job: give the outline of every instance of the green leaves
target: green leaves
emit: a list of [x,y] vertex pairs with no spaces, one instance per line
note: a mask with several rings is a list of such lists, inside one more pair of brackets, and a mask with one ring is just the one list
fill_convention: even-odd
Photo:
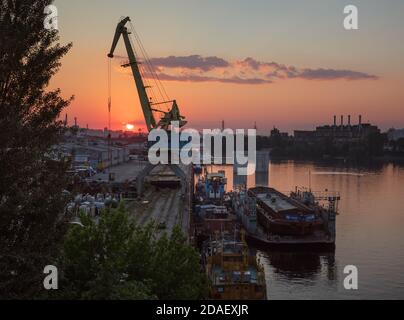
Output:
[[124,208],[120,207],[116,210],[105,211],[98,222],[93,221],[84,215],[80,217],[83,227],[74,224],[69,231],[65,240],[63,254],[60,261],[62,273],[61,283],[58,298],[81,299],[198,299],[206,296],[206,283],[204,275],[200,272],[199,255],[195,249],[188,244],[179,227],[175,227],[171,236],[164,235],[157,239],[154,234],[155,226],[151,224],[143,228],[134,225]]
[[167,299],[199,299],[204,297],[206,293],[204,291],[205,287],[204,282],[205,278],[200,273],[200,258],[198,253],[186,243],[186,239],[182,233],[180,227],[176,225],[170,237],[164,236],[157,241],[155,247],[155,254],[152,261],[155,270],[154,274],[155,284],[157,284],[154,289],[158,296]]

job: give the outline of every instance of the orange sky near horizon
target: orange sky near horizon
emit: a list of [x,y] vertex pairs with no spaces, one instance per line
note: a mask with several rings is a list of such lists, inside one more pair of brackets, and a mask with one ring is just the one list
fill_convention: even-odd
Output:
[[[252,128],[257,121],[258,130],[266,133],[275,126],[290,133],[294,129],[309,129],[317,125],[332,122],[333,115],[351,115],[354,122],[360,113],[366,121],[379,124],[385,128],[396,125],[404,126],[402,109],[404,98],[404,83],[401,77],[384,77],[378,80],[335,80],[331,81],[321,80],[288,79],[269,84],[250,85],[240,84],[228,84],[212,82],[193,82],[164,81],[164,86],[171,98],[176,99],[182,112],[189,122],[188,126],[198,129],[220,127],[223,119],[228,128]],[[64,97],[74,93],[75,99],[67,111],[71,122],[76,115],[81,126],[88,125],[93,128],[103,128],[107,126],[108,120],[107,103],[108,99],[107,86],[107,59],[99,59],[99,63],[94,60],[84,60],[86,72],[77,73],[76,67],[69,69],[68,65],[78,63],[72,58],[67,62],[65,57],[62,72],[56,76],[52,85],[63,89]],[[114,130],[122,130],[128,122],[145,129],[143,117],[134,81],[131,75],[117,71],[117,65],[113,68],[112,83],[112,126]],[[77,78],[81,79],[78,86]]]
[[[192,1],[187,15],[178,15],[175,20],[166,18],[170,25],[165,25],[163,21],[149,29],[147,17],[137,16],[137,28],[151,57],[200,55],[204,57],[214,56],[229,61],[239,61],[251,56],[261,61],[274,61],[301,68],[328,68],[338,70],[351,70],[376,75],[378,79],[348,80],[344,79],[310,80],[301,78],[275,79],[273,83],[246,84],[211,82],[162,81],[171,99],[176,99],[183,115],[188,119],[188,127],[199,129],[220,127],[223,119],[229,128],[252,128],[256,122],[260,133],[267,133],[275,126],[284,131],[292,132],[296,129],[311,129],[318,125],[332,123],[334,115],[352,115],[352,121],[356,122],[359,114],[363,114],[363,119],[379,125],[383,130],[393,127],[404,127],[404,68],[400,62],[404,52],[404,48],[396,39],[404,28],[380,30],[375,27],[348,34],[338,24],[329,30],[315,29],[309,23],[295,23],[294,33],[289,33],[277,26],[268,25],[268,29],[276,31],[268,44],[257,36],[252,37],[237,30],[236,24],[225,29],[209,42],[205,42],[206,32],[188,23],[197,12],[194,7],[197,2]],[[110,47],[118,15],[108,12],[109,4],[103,2],[93,11],[73,11],[75,7],[91,5],[73,1],[68,3],[57,1],[61,23],[61,43],[73,42],[73,48],[63,60],[61,70],[52,80],[50,88],[61,87],[63,97],[75,95],[75,99],[66,111],[70,122],[77,116],[79,125],[102,129],[108,125],[107,101],[107,53]],[[128,122],[144,129],[144,122],[133,77],[119,70],[120,60],[113,60],[112,86],[112,129],[123,130]],[[283,15],[291,14],[300,22],[299,14],[305,16],[305,12],[290,10],[291,4],[282,4],[286,7]],[[237,2],[234,6],[234,16],[242,15],[245,3]],[[120,1],[120,10],[131,13],[132,2]],[[263,23],[274,23],[271,19],[256,26],[254,20],[246,21],[257,34]],[[121,39],[116,54],[126,56]],[[339,0],[335,0],[337,10],[331,14],[339,19]],[[260,13],[251,11],[249,17],[258,21]],[[138,4],[148,11],[153,4],[146,2]],[[316,41],[310,44],[304,37],[309,37],[308,29]],[[155,13],[162,21],[165,17],[163,10]],[[207,21],[197,21],[207,29],[211,27]],[[220,4],[219,13],[227,9],[226,5]],[[203,10],[212,10],[213,2],[206,6]],[[276,1],[264,2],[256,1],[264,6]],[[179,5],[182,1],[174,0],[173,6]],[[91,19],[91,14],[95,17],[100,15],[104,18]],[[189,25],[190,30],[178,28]],[[325,16],[323,22],[332,21]],[[392,14],[398,11],[391,7]],[[201,76],[206,74],[199,69]],[[334,38],[328,34],[336,34]],[[279,8],[281,2],[276,2]]]

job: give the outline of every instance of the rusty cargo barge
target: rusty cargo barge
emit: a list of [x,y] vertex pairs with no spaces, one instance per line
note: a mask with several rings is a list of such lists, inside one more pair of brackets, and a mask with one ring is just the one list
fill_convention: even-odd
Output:
[[272,188],[264,187],[257,187],[246,190],[238,190],[232,193],[232,203],[233,209],[247,232],[246,239],[252,244],[267,248],[286,249],[290,248],[334,249],[336,236],[336,218],[340,196],[336,193],[316,193],[297,189],[288,196]]

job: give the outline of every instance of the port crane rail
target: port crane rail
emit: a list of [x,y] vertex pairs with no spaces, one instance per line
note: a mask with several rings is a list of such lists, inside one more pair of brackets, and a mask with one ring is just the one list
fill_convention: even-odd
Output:
[[[130,67],[134,78],[140,102],[148,132],[152,131],[154,129],[162,129],[169,132],[170,131],[171,123],[175,121],[179,123],[180,129],[188,123],[181,114],[178,106],[176,100],[172,100],[157,102],[152,102],[149,98],[146,89],[150,88],[149,86],[145,86],[139,66],[140,63],[137,58],[131,41],[130,34],[134,32],[134,28],[131,33],[125,25],[132,20],[128,17],[121,19],[117,25],[111,48],[108,56],[110,59],[114,58],[114,53],[121,36],[122,36],[129,59],[128,63],[124,64],[123,67]],[[144,180],[154,168],[158,166],[148,163],[137,178],[137,191],[140,197],[143,193]],[[167,164],[179,179],[180,177],[182,189],[182,195],[185,195],[185,193],[187,182],[187,176],[179,166],[175,164]],[[160,110],[154,107],[172,102],[171,108],[167,111]],[[154,116],[153,112],[157,112],[162,114],[161,118],[158,122]],[[150,76],[156,76],[151,67],[150,61],[146,61],[146,62],[150,68]],[[144,47],[140,44],[141,49]]]

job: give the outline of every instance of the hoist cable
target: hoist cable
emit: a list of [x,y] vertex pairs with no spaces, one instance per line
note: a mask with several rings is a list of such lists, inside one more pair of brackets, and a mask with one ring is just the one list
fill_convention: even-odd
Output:
[[137,33],[132,23],[130,21],[130,26],[132,33],[134,36],[144,57],[146,64],[147,67],[151,76],[155,81],[160,94],[163,101],[169,101],[170,99],[166,91],[164,86],[161,81],[159,76],[155,71],[155,69],[152,64],[149,56],[143,45],[139,35]]
[[112,160],[111,141],[111,119],[112,99],[112,78],[111,80],[112,74],[112,70],[111,59],[108,58],[108,149],[109,167],[113,166],[112,165]]
[[[149,89],[152,100],[152,102],[157,100],[157,95],[156,95],[152,85],[151,85],[149,81],[145,70],[144,69],[143,64],[139,62],[141,61],[137,61],[137,65],[143,81],[146,87]],[[129,37],[129,40],[134,51],[136,57],[140,57],[139,56],[134,45],[133,41],[131,37]],[[149,98],[151,97],[148,97],[149,101],[150,100]]]

